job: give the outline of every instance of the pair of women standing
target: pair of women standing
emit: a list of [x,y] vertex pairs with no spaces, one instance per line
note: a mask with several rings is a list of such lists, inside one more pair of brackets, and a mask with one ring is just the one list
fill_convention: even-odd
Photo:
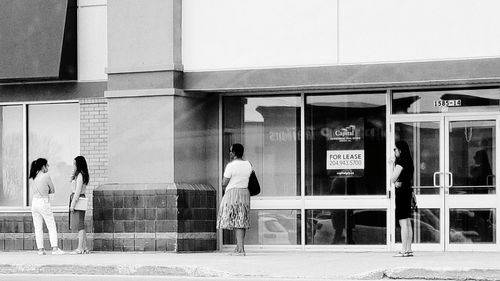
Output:
[[[58,246],[57,232],[56,225],[49,200],[49,194],[55,194],[55,187],[48,172],[49,166],[47,159],[40,158],[32,162],[29,177],[32,181],[33,199],[31,208],[35,232],[36,243],[39,255],[45,255],[43,240],[43,223],[45,220],[49,234],[50,243],[52,248],[52,254],[59,255],[64,253]],[[83,197],[89,180],[88,170],[86,161],[83,156],[78,156],[73,160],[74,171],[72,177],[72,186],[73,192],[70,198],[70,219],[75,227],[79,230],[78,248],[72,253],[83,253],[88,252],[86,245],[86,237],[84,219],[85,215],[85,211],[75,211],[74,207],[79,198]],[[80,196],[73,196],[76,192]],[[70,222],[70,229],[74,229]]]

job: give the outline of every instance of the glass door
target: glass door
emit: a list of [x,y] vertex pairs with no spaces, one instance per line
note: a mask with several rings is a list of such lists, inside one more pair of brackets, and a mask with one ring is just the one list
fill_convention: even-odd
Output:
[[[445,238],[444,212],[445,202],[443,197],[444,193],[444,175],[442,171],[444,171],[444,123],[442,118],[438,117],[428,117],[405,116],[393,120],[391,124],[391,152],[396,141],[402,140],[408,143],[413,160],[415,169],[413,181],[413,186],[417,199],[419,210],[413,214],[412,222],[413,226],[413,249],[417,251],[422,250],[427,250],[440,251],[444,250]],[[396,250],[401,248],[400,228],[395,218],[395,196],[391,196],[391,223],[392,227],[391,240],[391,249]],[[395,194],[395,190],[394,186],[390,186],[391,194]],[[389,166],[389,171],[393,168]]]
[[450,250],[498,250],[498,243],[497,216],[499,204],[496,182],[497,130],[497,118],[489,116],[482,117],[445,117],[445,163],[444,178],[445,224],[446,228],[445,249]]
[[[498,238],[497,215],[500,202],[496,186],[496,156],[498,119],[494,116],[430,116],[424,117],[406,116],[393,119],[391,125],[392,147],[397,140],[405,140],[410,148],[415,166],[414,179],[414,191],[417,196],[419,210],[413,214],[414,250],[498,250]],[[394,209],[392,208],[393,234],[390,245],[395,249],[399,248],[400,238],[399,228],[394,218]],[[394,195],[394,186],[390,192]],[[393,207],[395,201],[391,198]]]

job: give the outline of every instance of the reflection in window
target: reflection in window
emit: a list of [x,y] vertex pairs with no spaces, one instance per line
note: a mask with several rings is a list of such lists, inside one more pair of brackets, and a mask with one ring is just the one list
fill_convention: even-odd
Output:
[[[250,227],[247,231],[245,240],[245,244],[250,245],[296,245],[300,244],[300,210],[252,210],[250,214]],[[225,245],[236,244],[235,234],[224,229],[223,236]]]
[[[71,190],[70,178],[73,168],[73,159],[79,154],[80,132],[79,106],[76,102],[66,104],[50,104],[28,105],[28,157],[29,163],[38,158],[46,158],[50,166],[49,172],[56,188],[56,192],[52,201],[53,205],[66,206]],[[30,202],[32,195],[30,191]]]
[[381,244],[386,244],[387,239],[386,235],[387,229],[386,214],[386,210],[350,209],[342,209],[318,210],[306,210],[306,244],[317,245],[344,244],[362,244],[366,245]]
[[394,92],[392,103],[392,114],[398,114],[436,113],[443,112],[485,112],[498,111],[500,108],[500,89],[495,88],[491,89],[457,90],[425,91],[399,92]]
[[496,193],[495,186],[496,179],[494,171],[496,170],[496,124],[495,120],[481,120],[479,121],[458,121],[450,122],[450,128],[449,132],[450,138],[450,171],[453,175],[453,187],[449,189],[451,194],[492,194]]
[[[440,243],[440,209],[433,209],[419,208],[418,212],[413,214],[412,222],[413,238],[413,243]],[[396,242],[401,243],[401,230],[398,222],[395,223],[397,224],[396,231]]]
[[251,162],[255,170],[260,183],[263,187],[260,196],[293,196],[300,195],[300,97],[225,97],[223,101],[224,123],[223,155],[224,166],[228,163],[230,146],[234,143],[242,143],[245,149],[244,158]]
[[22,106],[4,106],[0,108],[0,129],[1,139],[0,178],[0,206],[23,206],[23,196],[24,194],[23,187],[23,111]]
[[439,188],[434,188],[434,173],[439,171],[439,165],[440,157],[439,153],[435,153],[437,147],[439,148],[440,129],[439,126],[439,122],[407,122],[395,123],[395,141],[403,140],[408,143],[414,164],[415,170],[413,180],[414,178],[414,186],[416,194],[439,194],[440,190]]
[[306,102],[306,195],[373,195],[386,193],[385,164],[386,155],[385,132],[386,117],[385,94],[371,93],[372,94],[313,96],[308,96]]
[[495,219],[496,215],[494,209],[450,209],[450,243],[495,243],[496,239],[496,223]]

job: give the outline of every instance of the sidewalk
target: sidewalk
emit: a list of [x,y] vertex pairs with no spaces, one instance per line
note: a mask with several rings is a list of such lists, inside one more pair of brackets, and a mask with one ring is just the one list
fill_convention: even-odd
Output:
[[252,277],[322,279],[328,280],[343,279],[375,279],[390,278],[397,279],[412,278],[423,279],[500,280],[500,252],[417,252],[414,257],[402,258],[393,257],[391,252],[286,252],[250,252],[244,257],[230,256],[226,253],[215,252],[211,253],[186,253],[182,254],[145,252],[141,253],[123,252],[97,252],[87,255],[72,255],[52,256],[49,251],[47,256],[38,256],[35,251],[25,251],[23,252],[0,252],[0,274],[17,273],[76,274],[155,275],[202,277]]

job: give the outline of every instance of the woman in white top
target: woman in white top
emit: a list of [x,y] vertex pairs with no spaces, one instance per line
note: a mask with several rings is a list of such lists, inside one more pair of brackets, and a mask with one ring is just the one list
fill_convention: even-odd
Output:
[[32,179],[31,185],[33,192],[33,198],[31,208],[37,246],[39,255],[45,255],[43,236],[43,222],[45,221],[49,234],[50,242],[52,249],[52,254],[57,255],[65,253],[58,248],[58,243],[56,225],[49,200],[49,194],[55,193],[55,189],[50,176],[48,173],[48,169],[49,165],[46,159],[40,158],[34,161],[33,161],[31,165],[29,178]]
[[220,204],[217,220],[217,229],[235,230],[236,234],[236,240],[237,244],[233,254],[245,256],[244,241],[246,231],[250,226],[249,216],[250,208],[250,194],[248,190],[248,183],[252,170],[250,162],[242,159],[244,149],[241,144],[236,143],[231,146],[230,152],[231,162],[226,166],[222,182],[222,186],[226,190]]
[[76,250],[71,253],[76,254],[86,254],[90,253],[87,247],[87,240],[85,226],[85,211],[81,210],[74,210],[76,204],[80,198],[85,198],[86,187],[89,181],[89,177],[88,168],[86,160],[83,156],[76,156],[73,162],[73,173],[71,178],[72,184],[72,193],[70,196],[69,211],[70,209],[69,220],[69,225],[71,230],[78,229],[78,246]]

